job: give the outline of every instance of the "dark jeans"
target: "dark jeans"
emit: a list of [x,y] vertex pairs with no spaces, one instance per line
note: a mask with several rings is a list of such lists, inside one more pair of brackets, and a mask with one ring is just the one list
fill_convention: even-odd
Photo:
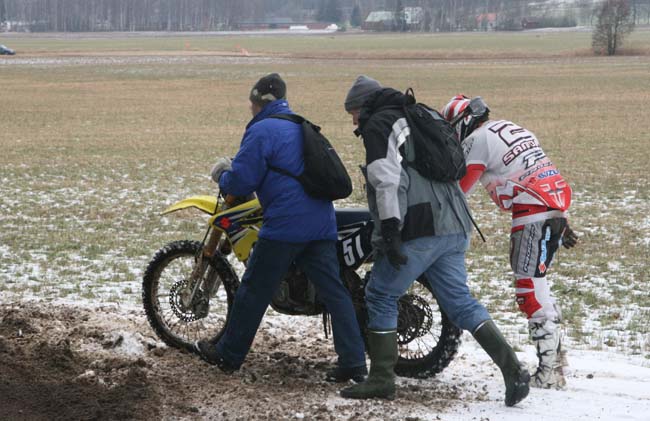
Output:
[[235,297],[230,320],[223,335],[216,346],[218,354],[234,367],[239,367],[243,362],[252,344],[255,335],[264,314],[281,281],[286,274],[292,262],[296,263],[306,274],[315,287],[319,298],[324,304],[331,315],[334,343],[340,367],[350,367],[365,366],[364,344],[360,332],[350,294],[341,281],[335,241],[316,241],[305,243],[288,243],[260,238],[255,246]]

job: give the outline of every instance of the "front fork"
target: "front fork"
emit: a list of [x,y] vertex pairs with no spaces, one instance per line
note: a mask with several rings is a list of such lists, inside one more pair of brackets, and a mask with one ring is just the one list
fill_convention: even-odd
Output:
[[[208,264],[210,258],[214,256],[220,245],[221,239],[223,232],[214,228],[210,227],[206,236],[207,241],[204,240],[204,245],[202,251],[199,255],[191,275],[189,285],[193,285],[191,294],[185,296],[183,303],[184,306],[189,307],[193,304],[198,292],[203,285],[204,287],[203,295],[207,300],[216,293],[221,284],[221,279],[217,276],[216,269],[212,266]],[[235,202],[235,196],[226,195],[225,201],[224,210],[232,206]]]

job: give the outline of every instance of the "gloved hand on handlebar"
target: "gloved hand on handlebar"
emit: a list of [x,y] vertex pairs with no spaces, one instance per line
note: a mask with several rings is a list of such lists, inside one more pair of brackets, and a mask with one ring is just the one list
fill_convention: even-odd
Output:
[[384,220],[381,221],[381,230],[384,243],[384,251],[389,262],[396,270],[399,270],[400,266],[406,264],[408,260],[407,256],[403,255],[400,250],[401,244],[401,237],[399,229],[399,220],[395,217]]
[[568,249],[572,248],[577,244],[578,238],[578,237],[568,224],[567,224],[562,237],[562,244],[564,248]]
[[226,157],[222,157],[217,160],[211,171],[211,177],[214,182],[218,184],[220,177],[223,172],[228,170],[232,170],[232,163],[231,159]]

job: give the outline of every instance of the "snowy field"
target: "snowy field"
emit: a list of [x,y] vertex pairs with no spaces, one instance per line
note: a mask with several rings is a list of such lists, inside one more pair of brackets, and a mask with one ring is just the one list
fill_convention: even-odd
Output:
[[[5,398],[11,390],[25,392],[23,396],[46,396],[53,379],[62,379],[59,395],[71,401],[69,419],[101,414],[105,417],[186,419],[465,420],[572,420],[585,417],[600,420],[647,420],[650,408],[650,192],[646,163],[650,160],[650,121],[639,113],[637,105],[650,102],[649,57],[645,55],[606,59],[554,51],[521,61],[472,49],[472,37],[460,36],[464,59],[398,61],[400,39],[409,53],[438,54],[407,37],[387,41],[386,60],[378,47],[368,62],[333,58],[338,48],[351,55],[350,39],[368,44],[368,38],[346,38],[341,48],[338,39],[310,37],[314,58],[293,58],[284,53],[295,47],[303,56],[309,47],[302,39],[283,36],[267,41],[257,37],[248,57],[235,53],[242,40],[232,41],[229,51],[189,51],[174,57],[167,51],[112,51],[102,44],[101,54],[89,53],[94,41],[87,41],[78,52],[57,53],[59,39],[38,38],[39,49],[0,62],[0,149],[0,354],[6,369],[0,368],[0,418],[28,419],[56,406],[46,398],[34,402],[34,413],[22,412]],[[421,100],[439,108],[455,93],[482,94],[498,117],[510,118],[534,130],[575,191],[570,222],[582,240],[573,251],[561,250],[549,276],[566,320],[563,326],[570,367],[567,391],[532,390],[530,397],[513,409],[503,406],[500,374],[467,334],[458,356],[444,372],[430,380],[400,379],[397,401],[350,402],[337,396],[338,387],[321,380],[334,355],[317,318],[294,318],[268,312],[244,371],[227,378],[192,356],[164,347],[147,325],[140,304],[142,274],[155,250],[176,239],[202,239],[204,218],[196,213],[160,217],[165,206],[190,195],[214,193],[207,174],[215,157],[234,154],[248,117],[246,99],[251,84],[262,74],[278,70],[289,83],[289,98],[295,109],[321,124],[351,171],[356,192],[340,206],[364,206],[358,165],[363,161],[362,146],[352,138],[350,120],[341,108],[345,92],[356,75],[364,72],[400,89],[412,85]],[[523,316],[516,309],[507,261],[509,222],[478,189],[469,201],[488,242],[484,244],[474,237],[467,261],[472,291],[487,307],[528,366],[536,364]],[[101,398],[105,385],[111,386],[111,400],[131,398],[127,415]],[[42,381],[27,385],[16,381],[37,369]],[[540,35],[520,33],[512,38],[533,45]],[[83,404],[83,395],[92,396],[101,412]],[[16,42],[34,43],[32,36]]]

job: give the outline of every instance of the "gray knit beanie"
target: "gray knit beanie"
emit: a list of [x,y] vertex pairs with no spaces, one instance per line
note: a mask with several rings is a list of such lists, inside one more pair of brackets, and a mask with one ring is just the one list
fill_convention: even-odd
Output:
[[346,111],[356,110],[361,108],[365,101],[375,92],[382,89],[382,87],[378,81],[364,75],[360,75],[355,81],[348,93],[344,105]]

